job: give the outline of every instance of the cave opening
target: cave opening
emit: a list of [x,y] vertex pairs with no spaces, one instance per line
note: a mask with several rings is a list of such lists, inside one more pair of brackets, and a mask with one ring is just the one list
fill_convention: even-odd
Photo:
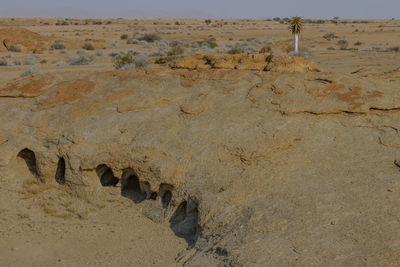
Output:
[[38,174],[36,158],[35,153],[31,150],[27,148],[25,148],[19,152],[17,156],[23,159],[25,162],[30,172],[35,176],[39,176]]

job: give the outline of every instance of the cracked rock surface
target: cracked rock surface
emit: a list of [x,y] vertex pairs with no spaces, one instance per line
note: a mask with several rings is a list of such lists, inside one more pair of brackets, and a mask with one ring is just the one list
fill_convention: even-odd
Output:
[[[181,251],[176,258],[164,263],[191,266],[319,266],[398,265],[400,244],[400,176],[399,169],[393,162],[400,157],[400,84],[396,72],[341,74],[325,72],[307,73],[283,73],[236,70],[187,70],[143,69],[114,72],[49,74],[14,80],[0,86],[0,190],[21,190],[22,201],[32,201],[33,208],[40,209],[56,218],[76,218],[86,220],[99,210],[111,208],[114,202],[124,212],[135,209],[157,227],[164,226],[172,230],[165,235]],[[29,183],[19,175],[22,165],[32,177]],[[7,209],[3,199],[0,212]]]

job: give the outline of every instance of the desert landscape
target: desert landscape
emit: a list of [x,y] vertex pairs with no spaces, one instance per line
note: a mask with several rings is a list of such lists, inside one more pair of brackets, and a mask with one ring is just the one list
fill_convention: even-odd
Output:
[[299,40],[299,51],[295,53],[292,33],[289,29],[293,18],[250,19],[202,19],[54,18],[0,17],[0,196],[0,266],[400,266],[400,161],[400,24],[400,20],[328,19],[302,19],[302,30]]

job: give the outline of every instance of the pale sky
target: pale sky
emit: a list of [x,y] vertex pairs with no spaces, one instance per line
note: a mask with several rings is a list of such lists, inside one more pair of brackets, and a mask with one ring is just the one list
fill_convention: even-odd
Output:
[[387,19],[393,18],[400,18],[400,0],[277,0],[273,1],[269,0],[142,0],[59,0],[0,0],[0,16],[33,16],[56,17],[107,17],[111,18],[124,17],[190,17],[213,18],[260,18],[289,17],[297,15],[308,18],[331,18],[337,16],[345,18]]

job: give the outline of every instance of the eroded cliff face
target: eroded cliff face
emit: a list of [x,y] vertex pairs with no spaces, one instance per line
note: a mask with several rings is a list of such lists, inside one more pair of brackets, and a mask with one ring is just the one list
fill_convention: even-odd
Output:
[[[161,224],[169,224],[176,236],[186,239],[188,249],[177,257],[178,263],[190,266],[235,265],[385,265],[399,264],[399,230],[400,198],[399,170],[392,162],[400,156],[399,116],[400,104],[399,83],[396,72],[343,75],[322,72],[310,73],[282,73],[233,70],[180,70],[148,69],[90,74],[71,73],[37,76],[15,80],[0,87],[0,176],[4,184],[15,178],[17,160],[22,158],[38,182],[24,183],[24,191],[47,185],[35,198],[47,202],[46,193],[52,189],[61,200],[53,200],[57,208],[53,216],[76,216],[62,204],[61,199],[74,196],[99,208],[103,191],[118,188],[117,193],[132,200],[149,219]],[[92,210],[77,204],[78,214],[89,216]]]

